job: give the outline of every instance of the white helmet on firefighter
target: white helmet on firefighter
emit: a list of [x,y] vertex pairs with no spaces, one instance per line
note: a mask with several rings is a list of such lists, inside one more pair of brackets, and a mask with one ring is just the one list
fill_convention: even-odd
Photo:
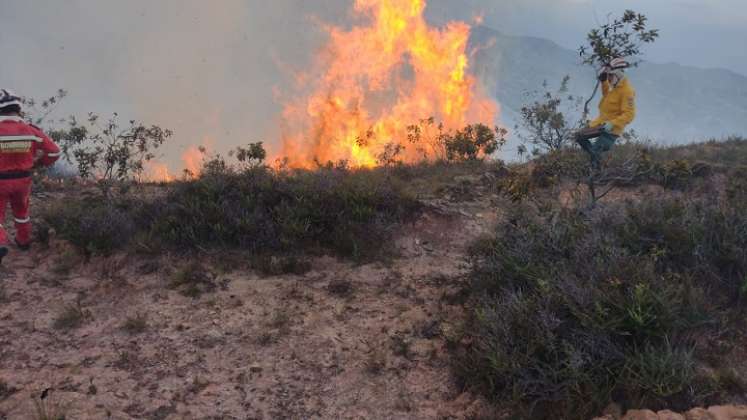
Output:
[[603,66],[599,73],[599,81],[606,81],[610,80],[614,84],[616,84],[625,77],[624,70],[631,66],[629,62],[623,58],[619,57],[611,60],[609,64]]
[[622,70],[626,69],[630,67],[630,63],[628,61],[621,57],[617,57],[612,60],[608,65],[609,69],[613,71]]
[[7,107],[14,106],[18,106],[20,109],[23,105],[22,98],[16,95],[12,91],[5,89],[0,89],[0,110]]

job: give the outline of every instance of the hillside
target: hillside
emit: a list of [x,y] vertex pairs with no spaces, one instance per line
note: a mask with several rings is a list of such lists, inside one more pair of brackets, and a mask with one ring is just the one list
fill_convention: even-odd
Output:
[[[701,69],[673,64],[659,64],[646,61],[629,73],[638,93],[639,114],[632,127],[642,135],[651,137],[664,144],[689,142],[732,135],[742,135],[747,133],[747,77],[727,70],[711,69]],[[526,93],[539,89],[544,80],[556,87],[565,75],[571,75],[570,90],[572,94],[588,97],[593,88],[594,75],[592,70],[581,65],[577,53],[545,39],[509,36],[484,26],[473,29],[471,44],[477,48],[475,63],[477,73],[503,106],[509,124],[515,121],[516,116],[526,98]]]
[[[219,419],[334,418],[441,419],[590,418],[612,402],[618,411],[605,418],[616,419],[629,408],[688,410],[695,406],[747,403],[744,356],[745,246],[747,223],[742,206],[747,198],[746,141],[736,140],[647,151],[647,175],[622,184],[593,210],[576,204],[578,183],[565,170],[580,160],[573,150],[508,167],[498,162],[465,162],[386,167],[370,171],[328,167],[309,172],[279,173],[259,166],[237,172],[215,165],[200,178],[168,184],[129,185],[105,191],[75,182],[44,181],[34,199],[38,241],[29,255],[13,250],[0,269],[0,419],[132,419]],[[631,145],[619,147],[609,166],[640,151]],[[745,407],[713,408],[713,413],[745,413]]]

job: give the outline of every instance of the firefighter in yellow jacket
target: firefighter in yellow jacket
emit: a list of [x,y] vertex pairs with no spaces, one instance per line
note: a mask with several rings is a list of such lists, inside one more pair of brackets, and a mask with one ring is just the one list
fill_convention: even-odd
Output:
[[[598,168],[601,153],[609,151],[628,125],[633,121],[636,115],[635,92],[630,82],[624,73],[625,69],[629,68],[630,64],[623,58],[616,58],[601,70],[599,78],[602,83],[603,96],[599,106],[600,115],[588,125],[592,128],[592,131],[586,130],[587,135],[579,134],[576,139],[583,149],[589,153],[594,166]],[[594,143],[589,142],[592,138],[596,138]]]

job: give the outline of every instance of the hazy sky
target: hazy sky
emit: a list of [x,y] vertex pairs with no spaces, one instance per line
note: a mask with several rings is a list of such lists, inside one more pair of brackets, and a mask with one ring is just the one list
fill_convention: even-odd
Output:
[[[487,25],[508,33],[543,37],[553,40],[566,47],[575,49],[583,40],[585,33],[598,22],[604,22],[608,14],[619,15],[624,9],[632,9],[648,15],[652,26],[661,30],[661,37],[656,44],[647,50],[647,59],[659,62],[674,62],[702,67],[723,67],[747,75],[747,0],[523,0],[519,1],[485,0],[459,0],[466,5],[458,10],[483,9]],[[440,2],[449,5],[454,0]]]
[[[219,150],[254,140],[277,138],[278,99],[287,94],[287,82],[293,69],[303,69],[324,37],[318,21],[344,24],[353,0],[0,0],[0,85],[37,98],[63,87],[71,92],[61,113],[79,113],[92,110],[102,113],[116,112],[175,129],[177,136],[170,150],[176,151],[210,136]],[[453,18],[471,20],[476,14],[484,15],[486,24],[505,33],[546,37],[574,50],[583,40],[586,32],[610,12],[617,14],[627,7],[648,14],[653,25],[663,31],[659,43],[648,51],[646,58],[658,62],[672,61],[703,67],[724,67],[747,75],[747,0],[429,0],[428,17],[437,23]]]

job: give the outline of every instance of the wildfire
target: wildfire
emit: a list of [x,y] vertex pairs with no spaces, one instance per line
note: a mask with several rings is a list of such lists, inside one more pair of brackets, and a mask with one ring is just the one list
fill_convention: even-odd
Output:
[[433,117],[444,124],[445,129],[458,129],[469,123],[479,122],[492,125],[497,115],[498,105],[479,91],[475,78],[469,72],[469,57],[466,51],[471,27],[464,22],[452,22],[441,28],[430,27],[423,16],[427,0],[355,0],[354,11],[366,23],[348,30],[333,26],[327,27],[329,42],[319,56],[314,73],[299,76],[298,81],[312,81],[310,85],[303,83],[299,86],[305,92],[300,98],[286,104],[283,113],[283,154],[293,166],[308,167],[316,160],[321,162],[347,160],[351,165],[368,167],[377,165],[377,157],[388,144],[396,143],[403,147],[403,159],[412,161],[422,158],[422,152],[407,142],[407,126],[423,119]]
[[[180,173],[182,177],[189,178],[196,178],[201,174],[204,161],[206,156],[213,147],[214,141],[211,137],[206,136],[203,141],[201,146],[191,146],[186,149],[181,156],[181,164],[183,169]],[[145,179],[151,182],[171,182],[180,177],[173,175],[167,164],[157,160],[153,160],[145,163]]]
[[201,171],[204,154],[203,152],[205,149],[201,147],[194,146],[190,146],[182,155],[182,162],[183,162],[185,171],[192,176],[198,176]]
[[164,163],[156,161],[151,161],[146,163],[145,168],[145,180],[152,182],[170,182],[174,181],[174,177],[170,173],[168,166]]

